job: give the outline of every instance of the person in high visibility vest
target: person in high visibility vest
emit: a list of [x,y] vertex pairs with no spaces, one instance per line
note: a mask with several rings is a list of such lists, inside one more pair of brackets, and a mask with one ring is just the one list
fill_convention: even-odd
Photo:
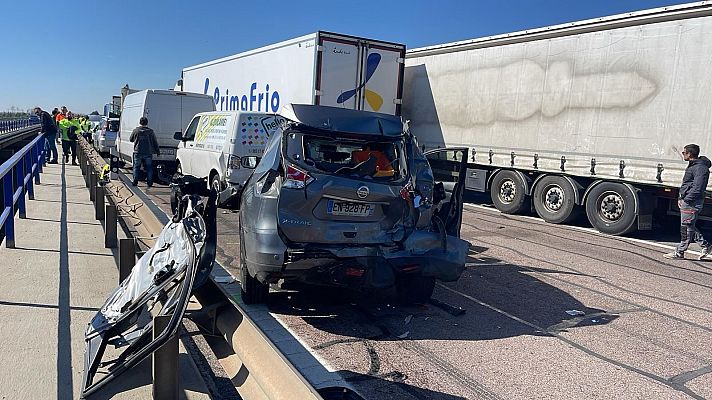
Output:
[[66,118],[60,121],[60,128],[62,135],[63,160],[65,164],[69,162],[69,155],[71,152],[72,160],[72,165],[79,165],[76,163],[77,151],[77,136],[81,131],[81,126],[78,120],[74,119],[73,112],[68,112]]

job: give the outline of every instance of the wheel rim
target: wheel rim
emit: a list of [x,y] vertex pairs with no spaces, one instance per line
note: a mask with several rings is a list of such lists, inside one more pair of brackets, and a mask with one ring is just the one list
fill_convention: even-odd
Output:
[[615,222],[621,219],[625,212],[625,202],[623,198],[619,193],[612,191],[608,191],[601,194],[598,198],[597,205],[598,203],[598,213],[600,218],[606,221]]
[[508,204],[513,202],[517,194],[517,189],[516,185],[514,181],[510,179],[506,179],[501,182],[499,193],[499,198],[502,203]]
[[564,191],[561,186],[555,184],[551,184],[546,187],[543,193],[542,203],[547,210],[554,213],[559,212],[564,205],[565,199]]

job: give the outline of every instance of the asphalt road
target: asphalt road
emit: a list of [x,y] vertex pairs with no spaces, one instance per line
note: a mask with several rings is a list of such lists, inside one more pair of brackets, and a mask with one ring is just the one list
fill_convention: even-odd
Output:
[[[448,307],[431,304],[415,307],[394,306],[391,292],[369,295],[305,288],[295,292],[283,291],[270,293],[269,308],[330,370],[337,371],[368,399],[563,399],[614,398],[667,399],[712,398],[712,262],[670,261],[661,256],[677,238],[676,226],[663,227],[628,238],[601,235],[587,228],[585,221],[571,227],[548,224],[533,217],[504,215],[487,207],[466,205],[461,236],[472,243],[467,268],[458,282],[437,285],[433,298],[465,313],[448,312]],[[218,261],[237,277],[239,238],[238,213],[225,211],[219,213]],[[140,187],[161,209],[168,210],[168,188],[159,186],[148,188]]]

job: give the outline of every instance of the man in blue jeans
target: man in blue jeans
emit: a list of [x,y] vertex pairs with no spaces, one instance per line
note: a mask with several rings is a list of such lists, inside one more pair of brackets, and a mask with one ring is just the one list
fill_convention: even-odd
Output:
[[154,131],[148,127],[148,119],[142,116],[139,121],[140,126],[134,129],[131,134],[129,140],[134,143],[133,164],[133,180],[132,185],[137,186],[139,178],[139,172],[143,162],[147,175],[147,186],[151,187],[153,182],[152,154],[160,155],[159,146]]
[[699,146],[695,144],[687,144],[682,152],[684,160],[688,162],[679,191],[678,205],[680,209],[681,219],[681,241],[675,251],[664,255],[667,259],[685,259],[684,254],[693,240],[701,246],[702,250],[699,260],[705,259],[712,250],[712,245],[704,237],[695,224],[699,214],[703,207],[709,176],[709,171],[712,163],[706,156],[699,156],[700,150]]
[[48,164],[58,164],[58,153],[56,145],[56,141],[58,129],[53,118],[47,112],[42,110],[40,107],[34,107],[34,113],[40,118],[41,130],[44,135],[45,141],[45,147],[46,153],[45,157],[49,157],[51,153],[51,158],[48,162]]

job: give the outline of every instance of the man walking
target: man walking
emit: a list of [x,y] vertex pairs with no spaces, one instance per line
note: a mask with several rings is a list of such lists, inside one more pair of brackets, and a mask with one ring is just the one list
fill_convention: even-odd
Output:
[[147,175],[147,186],[151,188],[153,181],[152,154],[160,155],[159,146],[154,131],[148,127],[148,119],[142,116],[139,121],[140,126],[134,129],[131,134],[129,140],[134,143],[133,164],[133,186],[137,186],[138,182],[141,165],[143,162]]
[[41,123],[41,129],[45,139],[46,158],[51,153],[51,158],[48,164],[58,164],[58,152],[56,146],[57,127],[53,118],[45,111],[44,111],[39,107],[35,107],[34,112],[40,119]]
[[703,236],[695,224],[698,216],[703,207],[706,189],[709,177],[709,172],[712,162],[705,156],[699,156],[700,148],[695,144],[687,144],[682,152],[683,157],[688,163],[679,192],[678,204],[681,216],[681,241],[675,251],[664,255],[667,259],[684,259],[684,254],[693,239],[703,248],[699,260],[705,259],[712,250],[711,244]]

